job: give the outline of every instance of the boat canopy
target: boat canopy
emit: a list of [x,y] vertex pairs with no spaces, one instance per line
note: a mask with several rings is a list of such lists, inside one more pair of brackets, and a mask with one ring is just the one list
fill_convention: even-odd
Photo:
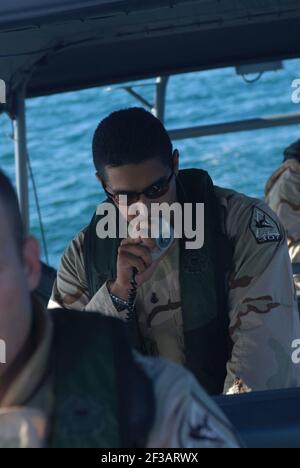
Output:
[[300,57],[300,0],[294,0],[41,0],[2,0],[0,4],[0,78],[5,81],[7,88],[7,110],[13,112],[13,95],[27,81],[26,97],[33,97],[103,85],[192,71]]
[[[20,206],[24,221],[25,229],[29,230],[28,160],[25,101],[29,97],[35,97],[148,78],[159,77],[156,82],[156,101],[152,110],[163,122],[168,77],[173,74],[232,66],[238,66],[240,75],[247,65],[254,65],[250,70],[260,67],[264,70],[279,68],[281,60],[300,57],[300,0],[0,0],[0,112],[6,112],[13,121],[15,154],[16,183]],[[256,119],[171,130],[170,135],[172,139],[190,138],[288,125],[298,125],[300,121],[300,112],[281,116],[260,117]],[[139,99],[139,95],[128,86],[126,90]]]

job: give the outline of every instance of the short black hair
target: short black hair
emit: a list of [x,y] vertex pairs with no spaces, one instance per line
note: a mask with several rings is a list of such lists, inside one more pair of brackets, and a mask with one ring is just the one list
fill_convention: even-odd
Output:
[[101,122],[96,130],[93,141],[93,159],[96,170],[102,175],[106,166],[117,167],[129,164],[138,164],[158,157],[164,165],[170,167],[172,164],[173,147],[169,136],[161,121],[151,113],[142,108],[135,107],[122,110],[113,113],[106,118]]
[[10,222],[13,234],[17,243],[17,247],[19,248],[22,246],[24,239],[24,228],[22,219],[19,207],[17,196],[12,184],[9,179],[0,168],[0,203],[2,203],[3,207],[8,218]]

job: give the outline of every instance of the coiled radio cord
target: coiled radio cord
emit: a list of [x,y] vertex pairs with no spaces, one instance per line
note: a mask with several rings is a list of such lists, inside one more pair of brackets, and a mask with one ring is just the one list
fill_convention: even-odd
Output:
[[132,277],[130,282],[131,286],[131,289],[129,290],[128,301],[127,300],[128,308],[128,313],[127,318],[128,322],[132,322],[136,319],[135,314],[135,303],[137,295],[137,287],[136,276],[138,272],[136,268],[133,268]]

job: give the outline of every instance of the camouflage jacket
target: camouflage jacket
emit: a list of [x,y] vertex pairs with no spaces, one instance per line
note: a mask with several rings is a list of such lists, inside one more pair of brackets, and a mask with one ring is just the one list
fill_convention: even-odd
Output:
[[[286,388],[300,385],[300,367],[292,363],[292,342],[300,336],[300,324],[285,231],[276,216],[264,202],[227,190],[215,187],[216,193],[222,209],[222,217],[221,222],[225,233],[234,245],[234,267],[227,279],[228,299],[228,312],[230,321],[229,334],[234,344],[231,358],[227,366],[227,377],[224,383],[224,394],[242,386],[236,386],[237,379],[245,383],[245,387],[256,391],[261,390]],[[151,279],[139,289],[136,303],[141,334],[149,355],[161,356],[184,366],[185,360],[183,326],[179,280],[178,248],[174,247],[162,261]],[[89,298],[85,270],[83,250],[84,229],[75,238],[64,253],[49,307],[63,307],[81,310],[96,311],[125,319],[126,315],[119,314],[114,308],[106,284],[101,288],[92,299]]]
[[[266,201],[268,204],[278,216],[283,224],[287,233],[290,256],[293,262],[300,263],[300,163],[295,159],[289,159],[278,168],[273,174],[269,180],[266,187]],[[296,287],[300,295],[300,275],[296,279]]]

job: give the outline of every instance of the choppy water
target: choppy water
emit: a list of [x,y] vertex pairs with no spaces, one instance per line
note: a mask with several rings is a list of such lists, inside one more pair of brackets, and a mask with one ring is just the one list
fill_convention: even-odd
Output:
[[[30,100],[27,105],[28,117],[28,147],[39,195],[51,264],[57,267],[61,255],[68,242],[90,219],[96,206],[104,197],[94,176],[91,152],[91,142],[94,130],[101,119],[111,112],[120,108],[136,105],[136,101],[122,90],[108,91],[104,88],[83,91]],[[172,77],[169,83],[166,116],[166,127],[170,129],[203,124],[227,122],[233,120],[290,112],[300,111],[300,107],[291,102],[291,82],[300,76],[300,60],[286,62],[284,71],[265,74],[259,82],[249,85],[236,75],[233,68]],[[232,188],[253,196],[262,197],[265,181],[281,160],[284,148],[294,140],[300,138],[300,127],[293,126],[274,129],[181,141],[175,144],[181,152],[181,167],[200,167],[209,171],[216,184]],[[11,136],[11,124],[3,115],[0,119],[0,165],[10,176],[14,176],[13,147]],[[32,231],[40,238],[37,213],[31,188],[31,219]],[[151,101],[153,89],[150,85],[142,89],[144,96]]]

